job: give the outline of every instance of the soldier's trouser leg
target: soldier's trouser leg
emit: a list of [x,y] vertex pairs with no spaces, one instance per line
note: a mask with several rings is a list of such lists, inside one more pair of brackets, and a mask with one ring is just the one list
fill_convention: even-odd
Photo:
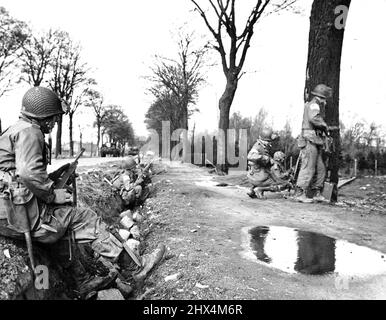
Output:
[[125,205],[128,206],[135,203],[135,202],[137,198],[136,194],[136,190],[134,189],[133,189],[129,191],[124,191],[122,194],[122,200],[123,200]]
[[314,178],[310,186],[312,190],[322,190],[324,186],[324,184],[326,173],[326,169],[322,156],[322,152],[319,148],[316,164],[316,172],[314,176]]
[[301,166],[296,186],[304,190],[309,188],[311,184],[315,174],[318,161],[318,157],[319,153],[317,146],[307,141],[307,146],[302,149],[300,154],[301,160]]
[[[122,245],[108,231],[106,225],[95,212],[88,208],[75,208],[68,206],[61,206],[53,209],[51,220],[46,224],[58,232],[52,232],[42,227],[40,221],[36,228],[31,233],[32,240],[43,243],[54,243],[60,240],[67,240],[69,236],[79,243],[91,243],[92,249],[103,257],[116,259],[122,251]],[[10,237],[19,239],[23,239],[23,234],[18,233],[7,227],[5,222],[0,224],[0,234]]]
[[248,180],[252,185],[253,187],[251,188],[260,187],[268,187],[277,184],[268,171],[263,171],[265,172],[261,172],[258,174],[254,174],[248,173],[247,176]]

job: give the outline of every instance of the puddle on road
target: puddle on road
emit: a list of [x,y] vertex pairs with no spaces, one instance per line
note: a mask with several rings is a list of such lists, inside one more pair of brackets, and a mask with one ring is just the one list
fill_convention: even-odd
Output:
[[233,185],[225,183],[218,182],[214,180],[203,180],[201,181],[196,181],[195,184],[196,186],[208,188],[213,188],[221,190],[222,189],[228,189],[239,190],[247,192],[250,189],[248,188],[236,185]]
[[291,228],[272,226],[269,227],[263,226],[251,228],[243,228],[243,246],[245,250],[242,254],[245,258],[262,263],[289,273],[300,273],[310,275],[322,275],[335,273],[344,276],[354,276],[363,277],[384,274],[386,274],[386,255],[378,251],[342,240],[338,240],[318,233],[309,232]]

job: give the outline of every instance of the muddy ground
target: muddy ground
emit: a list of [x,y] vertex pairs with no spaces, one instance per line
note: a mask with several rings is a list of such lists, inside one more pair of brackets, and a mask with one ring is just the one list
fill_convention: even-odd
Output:
[[[208,169],[175,162],[161,162],[154,165],[153,190],[151,196],[139,210],[146,220],[140,224],[142,253],[150,252],[160,243],[164,243],[168,249],[163,261],[149,276],[142,287],[137,287],[130,299],[343,299],[386,299],[386,275],[353,278],[344,286],[338,286],[334,275],[314,276],[286,273],[245,257],[247,244],[243,230],[257,226],[285,226],[316,232],[381,251],[386,253],[385,222],[385,177],[358,179],[340,190],[341,196],[337,205],[319,204],[300,204],[285,199],[279,194],[267,194],[267,200],[250,199],[246,194],[247,186],[244,172],[232,174],[226,177],[216,177],[208,173]],[[119,167],[119,162],[79,166],[79,205],[89,205],[109,223],[117,223],[122,207],[118,197],[113,192],[104,178],[111,179]],[[23,259],[16,264],[0,256],[1,263],[8,263],[8,269],[13,270],[12,277],[23,273],[26,263],[26,254],[22,251],[13,259]],[[19,244],[12,250],[21,250]],[[219,188],[218,183],[229,186]],[[4,299],[13,297],[0,296]]]
[[[149,278],[142,292],[147,292],[146,299],[359,299],[386,298],[386,276],[371,276],[364,278],[351,278],[343,288],[337,284],[337,279],[333,276],[308,276],[300,274],[289,274],[243,258],[244,246],[242,228],[262,225],[287,226],[315,232],[320,232],[337,239],[342,239],[386,253],[385,222],[384,212],[377,210],[367,210],[358,205],[350,206],[342,202],[339,206],[323,204],[303,204],[284,199],[279,195],[269,194],[267,200],[249,199],[245,193],[248,189],[239,186],[217,187],[218,182],[243,182],[243,172],[240,179],[235,176],[214,179],[205,169],[175,163],[169,164],[167,173],[155,179],[156,193],[146,204],[144,208],[151,226],[151,230],[146,239],[149,248],[162,241],[170,248],[170,256]],[[368,185],[368,180],[359,180],[342,188],[346,201],[356,201],[359,193],[357,186]],[[383,179],[371,180],[373,188],[377,180],[379,189],[375,192],[383,194]]]

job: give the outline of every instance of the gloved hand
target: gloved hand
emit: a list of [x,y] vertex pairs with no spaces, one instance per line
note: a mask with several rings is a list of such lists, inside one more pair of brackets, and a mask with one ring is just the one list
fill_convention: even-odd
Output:
[[55,198],[53,202],[53,203],[58,204],[72,203],[72,195],[65,189],[54,189]]

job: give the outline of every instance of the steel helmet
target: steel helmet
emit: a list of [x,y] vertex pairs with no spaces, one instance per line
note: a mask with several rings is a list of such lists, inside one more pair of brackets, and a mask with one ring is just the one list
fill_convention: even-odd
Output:
[[260,140],[269,141],[269,142],[273,140],[272,137],[273,133],[272,129],[265,127],[267,128],[263,128],[259,136],[259,138]]
[[273,158],[275,161],[282,162],[285,160],[285,154],[281,151],[277,151],[276,153],[275,151]]
[[122,166],[123,169],[129,170],[134,168],[138,165],[137,164],[134,158],[132,157],[128,157],[127,159],[123,161]]
[[332,88],[327,86],[327,85],[322,84],[318,84],[311,93],[315,96],[317,96],[326,99],[332,98]]
[[56,115],[64,114],[64,108],[61,99],[51,90],[47,88],[41,87],[33,87],[27,91],[23,97],[21,113],[24,115],[29,116],[33,118],[41,119],[49,117]]

